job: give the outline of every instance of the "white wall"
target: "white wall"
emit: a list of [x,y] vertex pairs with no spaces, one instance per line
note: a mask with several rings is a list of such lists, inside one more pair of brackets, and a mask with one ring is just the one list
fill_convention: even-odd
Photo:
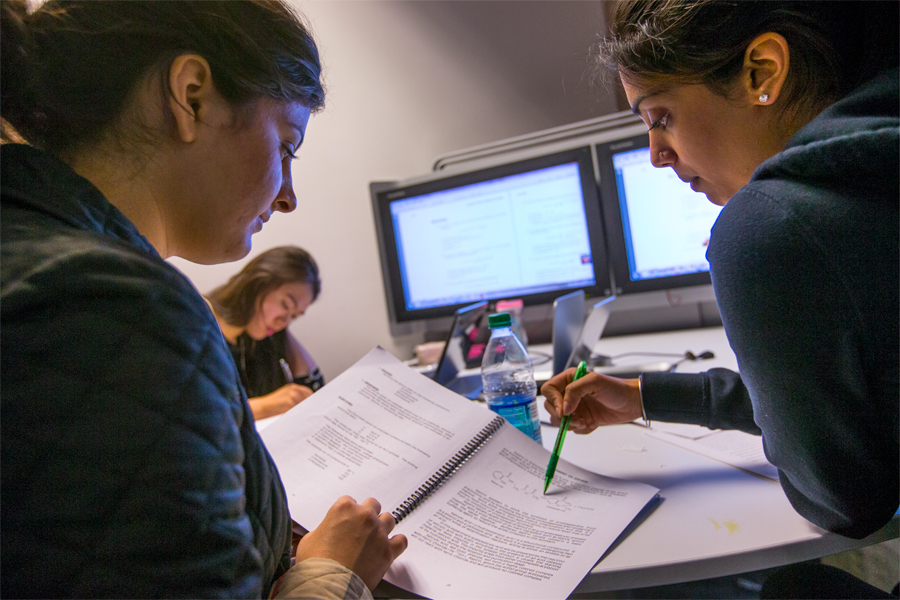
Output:
[[[180,259],[170,260],[204,293],[225,281],[251,257],[273,246],[292,244],[308,249],[320,265],[324,290],[316,303],[290,328],[318,361],[329,381],[379,343],[401,359],[410,358],[418,338],[391,338],[368,187],[369,181],[403,179],[428,173],[436,155],[566,123],[572,114],[565,111],[565,94],[572,94],[572,83],[560,95],[560,112],[521,89],[522,72],[485,50],[503,41],[501,35],[486,42],[483,31],[469,34],[463,18],[445,27],[434,10],[479,9],[470,2],[434,3],[428,7],[416,2],[386,1],[374,2],[307,0],[296,3],[310,23],[320,47],[328,93],[326,110],[312,117],[306,140],[292,169],[299,205],[290,215],[277,214],[255,238],[249,258],[225,265],[199,266]],[[510,25],[519,17],[523,36],[531,34],[521,16],[531,10],[536,24],[547,19],[538,12],[552,10],[575,21],[584,21],[583,9],[598,11],[598,3],[517,1],[483,4],[501,24],[508,12]],[[534,36],[534,43],[549,45],[541,51],[552,63],[553,41]],[[614,112],[613,99],[596,114]],[[525,64],[522,68],[547,69],[552,66]],[[583,61],[583,57],[563,56],[563,61]],[[595,30],[603,29],[599,18]]]

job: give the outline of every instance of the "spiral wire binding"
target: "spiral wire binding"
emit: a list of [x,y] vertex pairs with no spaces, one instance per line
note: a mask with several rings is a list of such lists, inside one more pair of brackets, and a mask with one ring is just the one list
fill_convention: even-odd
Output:
[[397,523],[410,514],[420,503],[437,489],[448,479],[483,446],[486,441],[506,422],[503,417],[497,416],[433,475],[396,509],[392,513]]

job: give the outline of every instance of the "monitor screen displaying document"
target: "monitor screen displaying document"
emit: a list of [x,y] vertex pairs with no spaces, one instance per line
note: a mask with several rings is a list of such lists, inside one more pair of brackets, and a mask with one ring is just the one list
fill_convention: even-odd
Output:
[[589,147],[559,153],[413,185],[387,189],[375,194],[376,221],[380,221],[380,241],[391,305],[398,321],[451,315],[458,307],[477,301],[520,297],[527,304],[550,303],[561,291],[584,289],[600,294],[610,288],[597,192]]

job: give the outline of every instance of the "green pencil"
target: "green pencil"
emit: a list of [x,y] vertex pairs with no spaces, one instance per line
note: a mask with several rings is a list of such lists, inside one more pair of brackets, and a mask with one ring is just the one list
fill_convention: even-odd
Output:
[[[563,416],[560,425],[558,433],[545,475],[544,495],[545,494],[554,476],[564,440],[566,435],[572,414]],[[587,372],[587,365],[585,361],[581,361],[578,366],[574,375],[573,382],[584,376]]]

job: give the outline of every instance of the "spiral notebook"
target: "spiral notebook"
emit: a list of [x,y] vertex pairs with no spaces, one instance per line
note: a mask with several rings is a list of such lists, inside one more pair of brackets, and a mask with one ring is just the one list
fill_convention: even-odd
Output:
[[285,483],[292,519],[307,529],[316,528],[338,496],[347,494],[359,501],[373,496],[399,521],[394,532],[406,534],[410,545],[387,572],[386,581],[427,598],[566,598],[658,490],[648,485],[600,476],[561,460],[548,495],[541,494],[549,452],[484,406],[470,401],[414,371],[379,347],[260,433]]

